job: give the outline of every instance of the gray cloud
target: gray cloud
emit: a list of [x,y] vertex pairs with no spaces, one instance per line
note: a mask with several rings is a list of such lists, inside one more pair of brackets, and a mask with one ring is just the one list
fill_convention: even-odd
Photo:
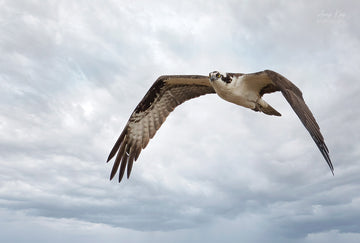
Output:
[[[144,242],[155,240],[162,242],[211,242],[256,241],[303,242],[357,242],[359,238],[359,159],[360,152],[358,126],[359,122],[358,69],[360,46],[356,3],[349,1],[330,3],[324,1],[316,2],[255,1],[244,3],[229,0],[221,4],[211,1],[198,1],[186,3],[175,1],[146,3],[141,1],[71,2],[1,1],[0,7],[0,160],[2,167],[0,174],[0,241],[43,241],[63,239],[75,242],[93,242],[121,239],[131,242]],[[268,117],[227,103],[212,95],[187,102],[173,112],[135,164],[131,178],[120,184],[107,181],[112,164],[104,164],[108,153],[132,111],[155,79],[162,74],[206,74],[211,71],[253,72],[270,68],[282,73],[299,86],[321,127],[335,166],[335,173],[333,177],[309,136],[280,94],[269,95],[265,98],[284,115],[280,118]],[[20,228],[24,235],[16,233]]]

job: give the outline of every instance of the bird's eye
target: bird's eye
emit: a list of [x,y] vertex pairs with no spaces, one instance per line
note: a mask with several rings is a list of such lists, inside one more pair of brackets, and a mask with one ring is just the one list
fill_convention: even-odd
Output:
[[217,73],[216,77],[219,78],[221,77],[221,74],[219,73]]

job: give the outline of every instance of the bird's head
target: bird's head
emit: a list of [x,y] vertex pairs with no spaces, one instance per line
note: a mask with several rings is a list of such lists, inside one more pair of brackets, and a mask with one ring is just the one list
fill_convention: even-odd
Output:
[[217,71],[214,71],[209,73],[209,78],[210,82],[222,81],[223,82],[227,83],[231,83],[232,79],[232,77],[226,73],[221,72]]

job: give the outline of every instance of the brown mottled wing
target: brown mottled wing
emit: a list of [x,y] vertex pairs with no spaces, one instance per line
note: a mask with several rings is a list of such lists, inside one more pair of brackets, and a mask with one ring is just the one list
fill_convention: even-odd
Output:
[[[334,169],[331,160],[329,156],[329,151],[325,143],[319,127],[312,113],[309,108],[306,104],[303,98],[302,93],[299,88],[290,81],[281,75],[273,71],[269,70],[265,70],[264,72],[260,72],[255,75],[266,73],[271,80],[277,87],[282,93],[297,115],[303,124],[310,134],[326,161],[330,168],[333,174]],[[275,91],[272,88],[270,92]],[[266,90],[263,90],[264,93],[267,93]]]
[[170,112],[174,110],[177,106],[190,99],[203,95],[215,92],[211,85],[207,76],[193,75],[176,75],[172,76],[162,76],[158,78],[135,109],[124,129],[114,146],[109,155],[107,162],[111,160],[116,155],[115,161],[111,172],[110,181],[119,169],[119,182],[121,181],[127,166],[127,177],[129,178],[134,160],[136,161],[142,149],[144,149],[150,140],[163,123]]

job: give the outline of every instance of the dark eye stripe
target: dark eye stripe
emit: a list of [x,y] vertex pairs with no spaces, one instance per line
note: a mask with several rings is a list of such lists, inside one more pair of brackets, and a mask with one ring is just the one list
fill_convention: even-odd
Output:
[[222,77],[222,80],[227,83],[231,83],[231,78],[228,74],[226,77]]

